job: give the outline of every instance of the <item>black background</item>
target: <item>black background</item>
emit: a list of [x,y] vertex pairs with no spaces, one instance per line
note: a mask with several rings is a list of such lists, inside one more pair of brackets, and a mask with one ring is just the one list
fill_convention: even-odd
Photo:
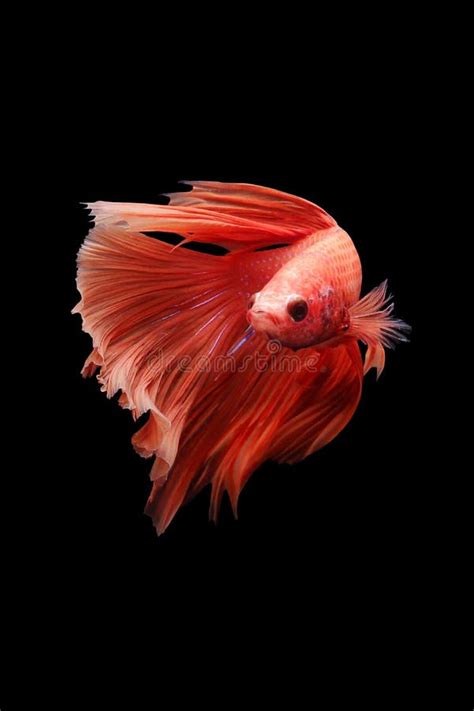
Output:
[[[417,596],[415,582],[424,574],[429,534],[424,513],[431,472],[419,466],[421,438],[418,426],[424,409],[418,357],[421,333],[419,276],[413,243],[419,238],[408,226],[400,211],[416,212],[418,201],[413,183],[398,176],[413,172],[412,147],[403,139],[324,133],[306,125],[301,137],[293,124],[267,138],[257,122],[253,138],[235,136],[235,127],[184,141],[161,130],[158,122],[155,142],[149,135],[135,146],[127,132],[115,137],[116,145],[98,135],[73,162],[67,174],[68,192],[57,267],[61,278],[61,360],[56,367],[59,403],[55,417],[69,419],[61,434],[60,465],[54,467],[52,518],[47,523],[54,552],[60,531],[58,554],[67,590],[72,585],[93,608],[113,592],[127,619],[157,610],[158,619],[172,615],[195,618],[236,615],[243,604],[259,616],[269,614],[269,597],[290,595],[291,617],[301,614],[307,622],[317,613],[316,597],[337,605],[342,616],[353,616],[362,598],[375,609],[402,600],[390,613],[389,626],[394,630],[402,623],[407,597]],[[364,292],[388,277],[398,313],[413,326],[413,339],[388,354],[386,369],[377,384],[373,372],[366,378],[362,401],[351,423],[333,443],[297,466],[278,466],[270,461],[254,474],[241,495],[238,521],[234,521],[226,501],[217,527],[208,522],[209,491],[205,491],[180,511],[165,534],[159,539],[143,510],[150,485],[148,478],[150,463],[136,456],[129,441],[136,427],[128,413],[101,394],[94,379],[83,381],[78,373],[90,348],[90,338],[81,332],[80,318],[69,313],[77,299],[74,283],[75,255],[87,231],[87,220],[77,203],[96,199],[152,201],[162,192],[175,188],[177,180],[199,178],[248,182],[271,186],[303,196],[323,206],[349,231],[360,253],[364,270]]]
[[[104,559],[124,573],[128,565],[154,580],[169,566],[175,575],[193,576],[202,570],[242,580],[253,566],[302,564],[309,574],[318,560],[330,565],[342,566],[373,567],[376,560],[382,580],[407,541],[407,529],[416,527],[418,482],[413,482],[410,464],[418,448],[415,424],[419,419],[415,362],[417,346],[417,276],[412,260],[412,234],[400,228],[391,197],[393,186],[372,154],[366,152],[366,172],[361,176],[359,159],[346,153],[344,162],[320,150],[316,136],[308,136],[307,153],[284,159],[277,141],[278,164],[274,169],[257,153],[245,161],[208,143],[203,157],[181,157],[178,143],[176,155],[169,156],[170,151],[151,150],[144,169],[143,159],[121,157],[120,161],[82,168],[72,185],[69,208],[68,235],[64,235],[64,344],[65,352],[63,388],[71,418],[70,436],[71,459],[63,476],[74,481],[74,496],[63,512],[62,530],[71,536],[71,544],[78,554],[86,554],[89,563],[102,567]],[[226,504],[217,527],[207,522],[208,492],[204,493],[180,512],[166,534],[158,540],[150,522],[142,513],[149,486],[146,475],[151,465],[135,456],[129,440],[136,427],[128,414],[104,398],[94,381],[83,382],[78,373],[90,346],[89,338],[81,333],[79,317],[67,314],[77,298],[74,286],[74,256],[87,230],[87,221],[76,203],[96,199],[153,201],[163,191],[175,188],[177,179],[198,177],[265,184],[304,196],[324,206],[350,232],[360,252],[364,270],[364,287],[367,291],[387,276],[397,304],[397,312],[414,326],[414,341],[389,354],[386,370],[377,385],[372,373],[366,380],[363,400],[350,426],[328,447],[294,468],[268,463],[254,476],[242,494],[239,522],[234,522]],[[86,528],[75,524],[83,515],[88,519]],[[391,154],[394,161],[404,157]]]
[[[261,687],[284,685],[284,672],[266,671],[272,651],[284,671],[295,663],[298,685],[311,687],[313,676],[344,669],[349,674],[358,661],[395,686],[399,673],[406,684],[430,678],[419,661],[442,653],[444,637],[451,636],[466,591],[469,571],[463,503],[468,494],[465,470],[452,456],[445,465],[439,421],[443,414],[439,352],[428,324],[433,295],[430,222],[437,198],[429,190],[441,175],[429,130],[431,111],[421,65],[401,65],[395,46],[376,73],[369,69],[382,47],[362,68],[347,66],[327,88],[309,57],[302,61],[308,74],[262,62],[257,70],[237,64],[228,80],[210,81],[204,93],[205,62],[187,60],[191,76],[182,75],[171,52],[169,76],[130,75],[105,61],[88,84],[81,70],[57,84],[47,129],[39,137],[46,195],[40,211],[41,223],[29,240],[32,272],[41,278],[28,319],[28,344],[33,343],[41,366],[33,376],[26,348],[28,406],[17,421],[19,467],[7,477],[13,491],[5,558],[8,568],[6,591],[12,631],[9,656],[14,666],[44,661],[47,687],[59,677],[77,695],[96,677],[106,687],[124,683],[134,661],[142,665],[140,685],[169,686],[179,699],[187,686],[208,696],[216,676],[238,695],[236,680],[253,675]],[[89,226],[79,202],[99,200],[152,201],[184,179],[239,181],[271,186],[310,199],[325,208],[352,237],[362,259],[365,292],[388,278],[398,315],[413,326],[412,340],[388,354],[385,371],[377,383],[372,371],[365,380],[362,401],[350,424],[330,445],[294,467],[267,463],[254,474],[240,497],[239,520],[235,522],[225,501],[217,527],[207,521],[208,491],[181,509],[164,535],[158,538],[143,510],[149,489],[149,463],[135,454],[129,441],[136,428],[129,414],[101,393],[94,379],[83,381],[79,373],[91,343],[71,309],[79,298],[75,288],[75,257]],[[176,687],[169,681],[175,669],[185,669]],[[70,661],[79,653],[79,667]]]

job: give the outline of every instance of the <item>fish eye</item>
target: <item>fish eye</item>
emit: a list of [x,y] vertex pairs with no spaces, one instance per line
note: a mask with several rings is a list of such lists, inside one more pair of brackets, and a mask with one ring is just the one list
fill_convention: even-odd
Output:
[[248,310],[251,310],[253,306],[255,303],[256,298],[256,294],[253,294],[250,298],[248,304]]
[[303,299],[299,297],[294,298],[290,299],[287,305],[287,310],[289,314],[293,321],[299,322],[305,319],[308,313],[308,306],[307,302]]

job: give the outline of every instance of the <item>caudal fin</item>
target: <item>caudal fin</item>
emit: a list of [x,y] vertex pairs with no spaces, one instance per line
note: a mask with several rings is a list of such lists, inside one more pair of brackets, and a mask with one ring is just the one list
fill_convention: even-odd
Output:
[[351,326],[350,327],[350,335],[360,340],[368,346],[364,366],[364,374],[373,367],[377,369],[377,379],[383,371],[385,361],[385,348],[393,348],[397,342],[407,341],[411,328],[408,324],[392,315],[394,308],[391,294],[387,295],[387,279],[371,291],[349,309]]
[[164,482],[176,456],[180,435],[190,408],[200,389],[203,375],[194,365],[198,357],[208,358],[213,353],[232,346],[246,328],[245,301],[233,284],[231,257],[219,258],[182,249],[176,250],[161,241],[117,227],[98,226],[89,233],[78,255],[78,286],[82,298],[74,311],[82,315],[84,330],[91,334],[94,348],[83,369],[84,377],[98,372],[98,380],[109,397],[121,390],[120,404],[131,411],[136,419],[145,412],[150,412],[149,420],[133,438],[134,448],[144,457],[156,456],[151,476],[153,480]]

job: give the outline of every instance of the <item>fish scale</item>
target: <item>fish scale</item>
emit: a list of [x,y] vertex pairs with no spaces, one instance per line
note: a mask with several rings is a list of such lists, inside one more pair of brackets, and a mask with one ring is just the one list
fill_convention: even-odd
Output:
[[247,300],[254,291],[262,289],[278,271],[294,257],[303,254],[307,254],[308,258],[320,256],[325,262],[329,278],[333,278],[337,286],[343,289],[346,294],[349,303],[353,303],[359,298],[361,286],[362,274],[359,256],[349,235],[343,230],[337,227],[311,235],[295,244],[262,252],[243,254],[239,265],[240,281],[242,288],[242,294]]

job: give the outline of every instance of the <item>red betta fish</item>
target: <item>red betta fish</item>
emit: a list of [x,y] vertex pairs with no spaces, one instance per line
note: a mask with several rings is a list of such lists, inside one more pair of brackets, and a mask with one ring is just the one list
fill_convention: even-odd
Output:
[[[85,377],[99,370],[98,379],[109,398],[120,390],[120,406],[130,409],[135,419],[148,411],[148,420],[132,439],[134,448],[142,457],[155,457],[151,472],[153,486],[146,508],[159,534],[166,529],[179,507],[211,483],[210,517],[216,519],[223,494],[227,490],[235,515],[239,494],[253,471],[267,459],[295,464],[332,440],[350,420],[360,400],[363,376],[372,366],[380,376],[385,360],[385,349],[406,338],[409,326],[393,317],[385,282],[360,300],[362,271],[359,256],[349,235],[323,209],[308,201],[276,190],[253,185],[212,182],[191,182],[192,191],[172,193],[168,205],[98,202],[88,204],[96,220],[78,255],[78,288],[83,298],[73,311],[81,313],[84,330],[93,337],[93,350],[82,371]],[[177,233],[187,242],[206,242],[228,249],[223,257],[174,246],[142,232]],[[367,346],[363,364],[358,340]]]

